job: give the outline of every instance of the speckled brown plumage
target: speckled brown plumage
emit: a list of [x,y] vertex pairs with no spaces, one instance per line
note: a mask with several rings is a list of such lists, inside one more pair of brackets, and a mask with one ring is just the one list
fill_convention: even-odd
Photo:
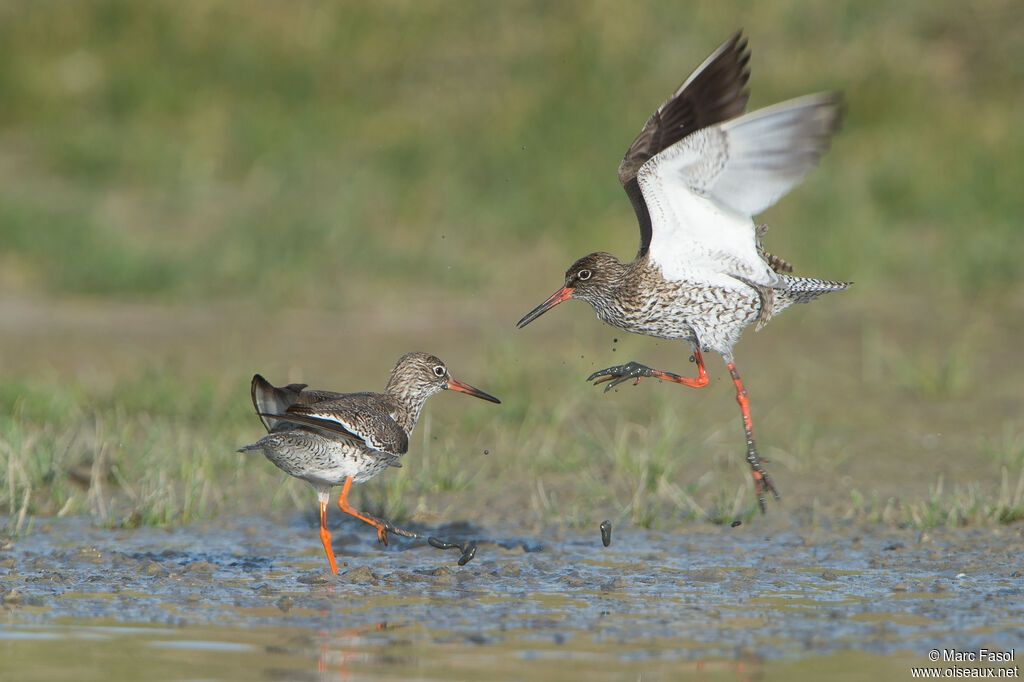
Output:
[[269,433],[257,442],[238,450],[243,453],[260,453],[286,473],[309,482],[317,493],[321,508],[321,537],[333,571],[337,572],[326,524],[326,506],[332,486],[344,485],[338,505],[344,511],[375,526],[380,541],[387,543],[387,523],[355,511],[346,503],[350,484],[366,481],[392,466],[401,467],[400,459],[408,450],[410,436],[427,398],[443,390],[451,389],[496,403],[497,399],[452,377],[442,360],[425,353],[409,353],[400,358],[392,371],[384,393],[342,393],[307,389],[305,383],[276,388],[257,373],[252,379],[251,396],[257,413]]
[[715,351],[723,357],[735,386],[747,441],[747,460],[751,467],[762,512],[765,490],[778,496],[755,447],[746,391],[734,365],[733,348],[744,329],[754,323],[757,330],[791,305],[847,288],[851,283],[792,276],[792,265],[766,252],[761,242],[766,227],[754,225],[752,217],[776,202],[801,180],[825,153],[841,119],[840,97],[830,93],[802,97],[746,114],[749,50],[739,33],[718,48],[648,120],[619,165],[619,179],[635,209],[640,231],[640,246],[633,262],[623,263],[609,253],[596,252],[579,259],[565,272],[564,286],[520,320],[518,326],[525,326],[553,307],[571,298],[587,301],[602,321],[621,329],[660,338],[685,340],[692,348],[699,375],[691,379],[631,362],[594,373],[590,378],[611,387],[630,379],[653,377],[697,388],[708,384],[701,351]]

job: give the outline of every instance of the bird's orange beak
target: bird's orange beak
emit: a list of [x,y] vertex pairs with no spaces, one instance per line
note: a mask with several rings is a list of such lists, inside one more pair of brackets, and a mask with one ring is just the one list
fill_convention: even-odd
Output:
[[464,393],[493,403],[500,404],[500,400],[470,385],[453,378],[450,378],[446,388]]
[[517,322],[517,328],[522,328],[555,306],[571,298],[574,289],[568,286],[564,286],[553,294],[546,300],[528,313],[521,319]]

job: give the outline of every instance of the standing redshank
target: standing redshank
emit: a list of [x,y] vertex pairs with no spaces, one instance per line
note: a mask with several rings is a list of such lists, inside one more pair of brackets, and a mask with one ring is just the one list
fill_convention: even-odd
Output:
[[[451,376],[445,364],[433,355],[415,352],[401,356],[392,371],[384,393],[340,393],[306,389],[305,383],[276,388],[258,374],[253,377],[251,391],[254,407],[269,434],[254,444],[243,447],[238,452],[260,452],[286,473],[309,482],[317,493],[320,509],[320,536],[333,574],[338,572],[326,521],[330,490],[334,486],[343,485],[337,504],[341,510],[375,527],[379,541],[388,545],[388,532],[415,537],[419,535],[393,527],[389,522],[361,513],[348,505],[348,496],[351,484],[369,480],[390,466],[401,467],[401,458],[408,450],[410,436],[426,399],[440,391],[452,389],[498,404],[498,399]],[[431,545],[447,549],[453,545],[430,538]]]
[[739,32],[707,58],[649,119],[618,167],[618,177],[634,207],[641,233],[640,249],[632,263],[622,263],[609,253],[595,252],[576,261],[566,272],[564,286],[517,322],[521,328],[563,301],[574,298],[588,302],[602,321],[625,330],[666,339],[683,339],[690,344],[699,375],[692,379],[631,362],[595,372],[587,381],[609,382],[606,390],[626,380],[652,377],[698,388],[709,384],[701,352],[712,350],[723,356],[735,386],[747,442],[746,458],[752,469],[759,506],[765,511],[764,490],[779,496],[759,457],[754,439],[747,394],[734,363],[732,350],[743,329],[756,321],[756,330],[792,303],[805,303],[825,293],[846,289],[850,283],[789,276],[789,264],[763,251],[759,240],[764,228],[755,226],[752,217],[767,209],[796,185],[819,162],[839,124],[841,116],[838,94],[816,94],[784,102],[746,115],[749,52],[746,41]]

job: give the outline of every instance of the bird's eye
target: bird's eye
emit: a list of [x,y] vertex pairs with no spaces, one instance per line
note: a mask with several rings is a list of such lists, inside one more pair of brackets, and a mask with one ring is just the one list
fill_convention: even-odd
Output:
[[577,277],[580,281],[585,281],[589,279],[592,275],[591,271],[587,269],[583,269],[578,272]]
[[433,372],[437,377],[441,377],[445,376],[446,371],[444,366],[438,365],[433,368]]

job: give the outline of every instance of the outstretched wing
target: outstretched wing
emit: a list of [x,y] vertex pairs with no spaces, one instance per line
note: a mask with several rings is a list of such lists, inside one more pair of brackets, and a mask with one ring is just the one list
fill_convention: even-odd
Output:
[[651,219],[637,180],[638,170],[651,158],[697,130],[737,117],[744,112],[749,96],[745,86],[749,78],[748,62],[750,54],[746,41],[738,31],[733,37],[718,48],[693,72],[673,94],[649,119],[629,148],[618,169],[618,177],[631,201],[637,216],[641,234],[639,256],[647,252],[651,239]]
[[711,275],[737,278],[770,287],[779,286],[780,278],[758,253],[752,217],[768,208],[795,186],[816,165],[828,147],[841,119],[840,97],[827,92],[791,100],[698,130],[657,154],[641,167],[637,179],[651,219],[650,261],[658,265],[667,279],[685,279],[698,273],[706,280]]

